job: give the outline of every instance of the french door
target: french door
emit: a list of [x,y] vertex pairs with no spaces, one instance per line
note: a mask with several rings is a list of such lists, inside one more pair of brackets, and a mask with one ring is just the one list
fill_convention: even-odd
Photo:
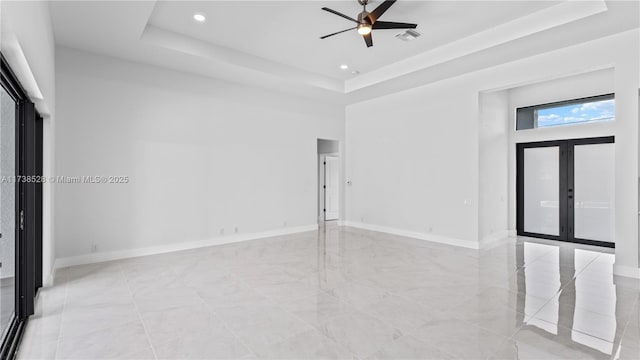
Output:
[[614,137],[591,138],[525,143],[517,144],[517,235],[613,247],[614,247]]

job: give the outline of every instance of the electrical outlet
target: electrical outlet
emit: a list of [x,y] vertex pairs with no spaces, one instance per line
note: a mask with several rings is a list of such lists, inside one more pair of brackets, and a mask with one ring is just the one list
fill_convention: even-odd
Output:
[[238,229],[237,225],[234,229],[234,232],[237,233],[238,233]]
[[431,227],[429,227],[428,230],[429,233],[432,233],[433,232],[433,228]]
[[222,228],[219,230],[219,234],[221,235],[224,235],[225,231],[224,228]]
[[283,227],[287,227],[287,222],[286,219],[283,223]]
[[98,246],[97,244],[93,244],[91,247],[91,252],[94,253],[98,251]]

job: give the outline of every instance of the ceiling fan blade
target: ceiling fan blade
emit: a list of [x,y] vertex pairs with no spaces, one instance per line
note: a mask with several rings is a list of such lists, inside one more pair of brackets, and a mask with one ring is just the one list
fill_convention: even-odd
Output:
[[372,38],[372,34],[370,33],[366,35],[363,35],[363,37],[368,48],[373,46]]
[[321,9],[344,18],[354,22],[357,23],[358,23],[358,21],[346,15],[339,12],[326,7],[324,7]]
[[354,28],[351,28],[340,31],[330,34],[320,37],[320,39],[324,39],[338,34],[352,30],[357,29],[357,27],[352,27]]
[[377,7],[370,13],[370,17],[372,21],[373,22],[374,22],[382,16],[397,0],[385,0],[384,2]]
[[377,21],[372,25],[372,29],[413,29],[417,27],[417,24],[395,22]]

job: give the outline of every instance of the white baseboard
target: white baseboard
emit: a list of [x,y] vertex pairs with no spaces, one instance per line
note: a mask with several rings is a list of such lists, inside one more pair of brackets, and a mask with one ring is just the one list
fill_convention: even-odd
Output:
[[[169,244],[133,249],[105,252],[101,252],[61,258],[56,259],[55,264],[55,268],[63,268],[78,265],[90,264],[123,259],[151,255],[180,251],[212,246],[232,243],[291,234],[303,232],[314,231],[318,229],[318,224],[287,228],[277,229],[254,233],[228,235],[204,240]],[[53,273],[51,282],[53,282]]]
[[418,232],[407,230],[389,227],[371,224],[367,224],[353,221],[345,221],[343,225],[357,228],[374,231],[382,232],[395,235],[409,237],[422,240],[445,244],[472,249],[479,249],[480,244],[477,242],[431,234]]
[[614,264],[613,268],[615,276],[616,275],[637,279],[640,279],[640,268],[626,266],[618,265]]
[[507,230],[500,230],[502,231],[495,232],[486,236],[483,237],[480,242],[480,247],[483,249],[492,246],[509,238],[509,233],[511,233]]
[[43,276],[43,287],[49,287],[54,285],[54,281],[56,272],[55,264],[54,263],[54,267],[51,271],[49,275],[45,276]]

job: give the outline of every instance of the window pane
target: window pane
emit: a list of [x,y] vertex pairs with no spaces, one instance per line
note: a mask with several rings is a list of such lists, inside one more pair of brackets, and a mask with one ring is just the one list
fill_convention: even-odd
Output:
[[560,233],[559,218],[559,185],[560,180],[559,165],[559,160],[560,150],[558,146],[553,147],[527,148],[524,151],[524,218],[524,230],[530,233],[551,235],[558,236]]
[[[4,333],[13,315],[15,303],[15,267],[14,263],[15,255],[15,184],[10,182],[1,182],[0,187],[0,264],[0,329]],[[16,105],[14,101],[0,85],[0,176],[9,179],[15,176],[15,120]]]
[[571,124],[614,120],[615,116],[615,99],[605,100],[582,103],[544,109],[539,109],[536,111],[537,123],[537,127],[546,127]]
[[578,99],[565,101],[554,103],[518,108],[516,112],[516,130],[520,130],[579,124],[606,121],[611,121],[615,119],[615,103],[614,94],[598,96],[587,99]]

